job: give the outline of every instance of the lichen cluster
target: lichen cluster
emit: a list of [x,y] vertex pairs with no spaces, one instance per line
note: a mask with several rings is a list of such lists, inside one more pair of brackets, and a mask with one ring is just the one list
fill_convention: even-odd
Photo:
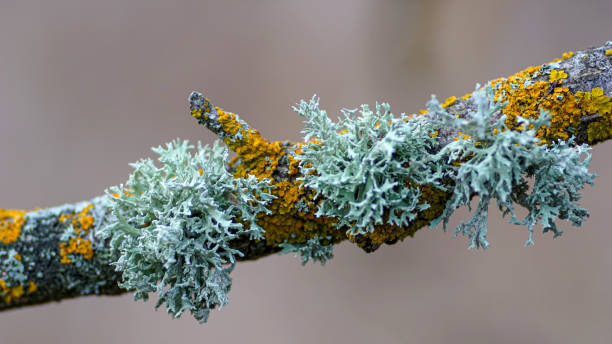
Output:
[[[511,130],[507,125],[507,117],[503,115],[495,119],[495,115],[504,108],[504,104],[496,101],[494,91],[488,86],[472,94],[477,110],[466,120],[451,115],[433,98],[427,107],[431,115],[438,116],[445,128],[454,128],[467,138],[450,142],[431,158],[449,167],[443,174],[455,180],[452,195],[441,217],[431,222],[433,227],[442,219],[445,227],[455,209],[463,205],[470,206],[471,197],[479,195],[479,202],[475,213],[471,219],[457,227],[456,233],[461,233],[471,238],[471,247],[487,247],[487,216],[489,203],[495,198],[498,207],[506,214],[511,214],[510,222],[527,226],[530,235],[525,245],[533,244],[533,227],[540,222],[545,231],[553,231],[556,237],[561,234],[554,222],[555,218],[566,219],[578,227],[589,213],[576,203],[581,198],[580,191],[586,184],[593,184],[594,174],[587,172],[590,161],[589,147],[585,144],[574,146],[574,139],[553,141],[546,145],[544,140],[537,137],[537,131],[546,125],[550,125],[550,114],[543,110],[537,119],[529,120],[518,116],[513,119],[523,130]],[[514,210],[517,203],[530,211],[524,220],[518,220]],[[529,180],[534,180],[529,193]]]
[[241,238],[252,240],[262,240],[264,230],[257,225],[257,214],[267,211],[264,206],[271,198],[267,180],[259,180],[252,175],[245,178],[235,178],[227,171],[228,151],[216,144],[212,147],[198,145],[196,152],[192,154],[193,146],[177,140],[164,147],[153,148],[159,156],[159,168],[150,158],[133,164],[134,170],[125,185],[110,188],[107,193],[118,221],[104,228],[98,233],[101,238],[110,238],[110,248],[115,257],[114,267],[122,273],[121,287],[135,291],[135,299],[148,299],[148,293],[157,291],[159,298],[156,308],[164,304],[171,315],[178,317],[187,309],[201,322],[206,322],[211,309],[225,305],[231,285],[229,274],[234,266],[236,257],[244,254],[231,246],[232,241]]
[[306,119],[305,142],[309,142],[296,157],[301,163],[303,186],[315,190],[318,196],[322,196],[316,215],[338,219],[334,224],[351,236],[374,233],[377,225],[395,226],[396,232],[408,227],[418,213],[430,207],[428,203],[420,202],[421,190],[413,184],[423,185],[430,179],[439,177],[432,162],[428,158],[428,152],[434,147],[435,139],[431,134],[435,128],[430,123],[419,118],[393,117],[388,104],[377,105],[373,112],[365,104],[357,116],[357,110],[342,110],[344,116],[336,123],[328,118],[325,111],[319,109],[318,98],[313,98],[308,102],[302,101],[294,110]]
[[287,252],[286,247],[303,247],[316,238],[331,251],[331,245],[346,239],[346,235],[334,228],[335,218],[315,216],[318,201],[313,200],[315,194],[312,190],[302,187],[302,181],[297,179],[300,173],[296,156],[300,154],[303,144],[277,141],[268,141],[256,130],[251,128],[235,114],[216,107],[212,107],[207,99],[194,92],[190,98],[200,96],[201,107],[192,110],[191,115],[214,130],[219,130],[220,136],[230,149],[238,154],[230,161],[229,166],[235,178],[254,176],[259,180],[267,180],[272,187],[270,192],[274,197],[266,206],[271,213],[259,213],[257,224],[265,229],[264,237],[266,245],[271,248],[278,248],[280,244],[287,244],[282,252]]
[[303,266],[309,261],[316,262],[320,262],[323,266],[329,259],[333,258],[333,245],[330,245],[331,237],[323,238],[316,236],[303,243],[297,244],[281,243],[279,246],[283,249],[280,254],[294,253],[294,256],[299,257]]
[[571,76],[561,68],[561,62],[574,56],[574,52],[567,52],[560,58],[539,66],[531,66],[520,72],[506,78],[501,78],[490,81],[495,92],[495,100],[507,103],[502,111],[506,118],[506,125],[512,129],[521,129],[515,118],[535,119],[539,117],[541,111],[549,111],[552,122],[537,129],[536,136],[550,142],[558,139],[567,140],[577,132],[582,118],[597,114],[599,118],[589,123],[587,130],[588,136],[588,142],[593,144],[608,139],[612,134],[611,130],[612,118],[610,97],[604,95],[603,89],[599,87],[581,91],[565,86],[564,82]]
[[[456,232],[471,237],[471,247],[487,247],[487,214],[489,202],[495,198],[499,208],[512,215],[511,223],[526,225],[529,231],[528,245],[533,242],[532,236],[534,225],[541,223],[545,231],[550,230],[559,235],[553,219],[566,219],[578,226],[589,213],[577,205],[584,184],[591,184],[594,177],[587,169],[590,159],[587,145],[575,146],[572,137],[557,141],[549,141],[550,136],[538,137],[543,127],[551,128],[551,115],[540,107],[540,114],[534,119],[526,119],[515,114],[510,122],[505,114],[507,103],[500,102],[492,87],[477,88],[470,98],[477,108],[467,116],[451,115],[445,109],[457,100],[452,98],[441,104],[434,97],[423,115],[394,117],[386,104],[377,105],[375,112],[363,105],[358,117],[355,110],[343,110],[344,117],[333,123],[319,107],[317,98],[301,103],[295,110],[306,119],[305,141],[309,142],[298,156],[305,187],[315,190],[322,199],[316,215],[337,219],[336,226],[350,236],[368,235],[374,232],[377,224],[396,226],[395,234],[411,227],[418,215],[430,208],[428,200],[422,201],[422,191],[427,186],[429,193],[451,196],[436,198],[437,204],[442,199],[446,201],[441,214],[438,210],[431,222],[431,227],[444,220],[444,229],[452,213],[460,206],[469,205],[472,197],[478,194],[480,201],[472,219],[458,227]],[[453,140],[436,150],[436,138],[442,130],[457,133]],[[518,220],[514,211],[516,202],[530,211],[526,219]],[[527,192],[528,179],[535,179],[531,192]],[[577,96],[585,100],[585,92]]]

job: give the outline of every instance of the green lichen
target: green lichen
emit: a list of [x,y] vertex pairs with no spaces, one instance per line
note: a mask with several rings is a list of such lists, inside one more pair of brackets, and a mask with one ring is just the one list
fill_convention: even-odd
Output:
[[409,183],[423,184],[433,177],[439,176],[428,156],[436,140],[430,134],[433,130],[431,123],[420,118],[394,117],[388,104],[377,104],[374,112],[366,105],[362,105],[361,110],[342,110],[343,117],[336,123],[328,118],[325,111],[319,109],[318,99],[314,97],[308,102],[302,101],[294,110],[306,119],[304,132],[306,145],[302,146],[302,154],[294,157],[299,160],[304,187],[313,188],[322,199],[316,215],[337,218],[336,227],[344,228],[349,235],[373,233],[376,225],[385,224],[402,227],[409,225],[419,212],[429,207],[428,203],[419,203],[420,189],[409,185]]
[[[537,131],[544,126],[550,126],[551,117],[548,111],[541,110],[539,117],[530,120],[515,115],[516,127],[508,127],[507,118],[502,112],[507,103],[498,102],[495,93],[490,84],[483,88],[477,87],[472,97],[477,110],[463,116],[450,115],[434,96],[428,105],[428,111],[423,116],[393,117],[387,104],[377,105],[375,113],[363,104],[359,117],[356,110],[343,110],[344,117],[335,122],[329,119],[324,111],[319,109],[317,97],[308,102],[302,101],[295,110],[306,119],[305,143],[299,158],[305,187],[310,187],[323,197],[316,215],[336,218],[338,227],[346,230],[349,235],[371,234],[377,225],[386,224],[404,227],[411,225],[419,213],[429,207],[428,201],[418,203],[421,192],[418,186],[427,185],[451,193],[442,214],[431,222],[432,227],[442,221],[445,229],[451,215],[459,206],[468,205],[474,196],[479,196],[478,207],[470,220],[457,226],[456,233],[467,235],[471,240],[471,247],[487,247],[487,219],[489,203],[495,199],[500,210],[513,216],[509,222],[527,226],[530,235],[525,245],[533,244],[533,228],[538,224],[560,236],[554,221],[558,218],[566,219],[578,227],[589,212],[579,206],[580,192],[585,184],[593,184],[594,175],[588,172],[590,157],[588,145],[575,145],[574,137],[549,143],[537,136]],[[529,214],[522,220],[516,219],[515,204],[528,208]],[[437,141],[439,132],[444,132],[446,137],[444,143]],[[457,137],[448,139],[451,133],[457,133]],[[534,182],[529,193],[529,180]]]
[[280,254],[294,253],[294,256],[300,258],[302,265],[305,265],[308,261],[319,262],[323,265],[329,260],[333,258],[333,246],[331,243],[333,237],[330,236],[323,238],[316,236],[307,241],[306,243],[292,244],[285,242],[278,245],[282,248]]
[[[505,123],[506,116],[494,117],[506,104],[497,102],[489,85],[473,94],[478,110],[467,119],[457,118],[448,114],[434,97],[427,106],[430,113],[440,117],[442,124],[467,135],[468,139],[452,141],[431,158],[441,162],[461,161],[461,164],[446,164],[451,168],[444,173],[455,180],[451,198],[448,202],[442,216],[432,222],[433,227],[442,219],[445,227],[454,210],[462,205],[469,205],[474,194],[479,196],[478,208],[470,220],[459,225],[455,231],[471,237],[471,247],[487,247],[487,214],[490,201],[496,198],[497,205],[503,213],[513,215],[509,222],[528,226],[529,236],[526,245],[533,244],[533,227],[540,222],[545,231],[553,231],[556,237],[561,234],[553,221],[557,218],[566,219],[578,227],[589,213],[575,202],[581,198],[580,191],[586,184],[593,184],[594,175],[588,172],[590,157],[588,145],[575,145],[573,136],[566,141],[560,140],[547,145],[536,136],[537,129],[550,124],[550,113],[542,110],[539,118],[531,121],[517,116],[516,121],[523,130],[510,130]],[[523,220],[517,220],[514,208],[517,202],[530,212]],[[534,182],[529,193],[529,180]]]
[[193,146],[177,140],[164,147],[153,148],[159,156],[160,167],[156,166],[152,160],[148,159],[132,164],[135,170],[124,186],[112,187],[107,193],[118,221],[102,230],[99,235],[103,238],[111,238],[110,244],[111,250],[116,256],[115,268],[122,273],[121,287],[135,291],[135,299],[148,299],[149,292],[157,292],[160,297],[156,307],[164,304],[171,315],[178,317],[187,309],[201,322],[206,322],[211,309],[224,306],[228,301],[227,294],[232,286],[229,274],[235,265],[235,258],[244,254],[230,246],[230,242],[240,237],[247,237],[251,240],[262,240],[264,231],[256,223],[258,213],[267,212],[264,206],[270,198],[268,180],[259,180],[253,176],[246,178],[235,178],[225,169],[228,162],[228,150],[216,144],[212,147],[198,145],[197,151],[192,155]]

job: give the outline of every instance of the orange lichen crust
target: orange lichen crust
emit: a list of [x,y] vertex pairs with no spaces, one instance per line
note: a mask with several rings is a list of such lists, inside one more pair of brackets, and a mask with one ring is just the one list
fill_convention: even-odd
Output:
[[557,82],[562,83],[563,81],[563,79],[567,79],[568,76],[566,72],[562,70],[558,71],[559,70],[551,70],[549,80],[549,82]]
[[581,112],[583,116],[590,116],[598,113],[598,120],[590,123],[587,128],[588,141],[591,143],[595,143],[606,140],[612,136],[612,103],[609,96],[605,96],[602,88],[595,88],[590,92],[576,92],[576,97],[580,99],[582,105]]
[[452,96],[448,98],[440,105],[444,108],[445,108],[452,105],[457,101],[457,97],[453,96]]
[[13,243],[17,241],[21,233],[21,228],[25,221],[26,210],[16,210],[0,209],[0,242],[7,245]]
[[[324,238],[330,238],[329,243],[336,243],[346,239],[345,234],[334,226],[335,219],[324,217],[316,217],[315,213],[317,205],[312,199],[314,195],[313,191],[309,191],[299,186],[300,182],[281,181],[275,184],[276,188],[272,190],[272,194],[277,197],[267,207],[272,211],[272,215],[259,215],[259,219],[258,224],[266,230],[265,236],[267,245],[276,246],[281,243],[285,242],[293,244],[299,243],[303,243],[316,236]],[[303,202],[307,205],[302,209],[296,209],[297,202]]]
[[[205,103],[204,101],[203,108],[201,109],[192,109],[191,112],[192,117],[199,119],[202,117],[203,113],[210,113],[211,109],[210,106],[210,102],[208,98],[204,97]],[[205,114],[205,116],[207,120],[208,115]]]
[[5,304],[9,304],[27,294],[31,294],[37,291],[37,285],[32,281],[28,281],[27,291],[23,285],[10,286],[10,287],[6,285],[6,282],[2,279],[0,279],[0,296]]
[[80,254],[87,260],[91,260],[94,253],[90,241],[84,238],[89,232],[94,222],[94,217],[88,214],[90,209],[93,208],[93,204],[89,204],[78,213],[66,214],[61,214],[58,220],[62,223],[68,223],[72,225],[76,237],[69,238],[68,242],[61,242],[59,245],[59,250],[61,258],[61,263],[66,264],[70,264],[73,260],[68,256],[71,254]]
[[[548,72],[540,66],[532,66],[510,77],[497,79],[491,82],[492,86],[495,91],[495,100],[508,103],[502,111],[506,117],[506,125],[511,129],[522,130],[516,120],[518,116],[530,119],[538,118],[541,110],[549,111],[551,115],[551,122],[549,126],[544,126],[538,130],[536,135],[544,142],[548,143],[558,139],[566,140],[576,132],[577,132],[581,117],[599,113],[599,120],[590,124],[588,128],[589,136],[588,141],[592,143],[607,139],[612,134],[609,130],[610,112],[610,98],[604,95],[602,88],[594,88],[589,91],[579,91],[574,93],[567,87],[560,86],[563,81],[568,78],[566,71],[551,69],[546,82],[535,78]],[[562,59],[555,59],[554,63],[570,57],[574,54],[570,52],[564,54]]]
[[229,164],[235,167],[234,175],[237,177],[245,177],[249,174],[254,175],[260,179],[266,178],[270,178],[276,169],[279,160],[285,153],[279,141],[275,142],[269,142],[261,136],[257,130],[247,128],[240,122],[235,114],[228,112],[216,107],[216,110],[221,124],[225,133],[232,135],[224,137],[224,142],[228,145],[230,149],[238,154]]

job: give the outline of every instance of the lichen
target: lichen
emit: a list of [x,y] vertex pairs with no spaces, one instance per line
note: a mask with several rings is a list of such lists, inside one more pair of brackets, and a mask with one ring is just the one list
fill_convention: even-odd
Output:
[[[536,133],[544,126],[550,126],[551,115],[543,109],[536,120],[526,119],[519,116],[514,118],[520,130],[508,128],[506,116],[495,117],[507,105],[497,101],[493,90],[488,86],[474,93],[473,97],[478,110],[467,119],[459,119],[447,113],[434,97],[428,105],[429,112],[442,118],[442,124],[468,134],[470,139],[451,142],[434,155],[434,159],[443,162],[461,161],[459,165],[447,164],[452,167],[447,175],[456,181],[452,190],[452,196],[448,202],[442,216],[432,222],[432,226],[443,220],[444,228],[455,209],[462,205],[470,206],[471,196],[478,195],[480,199],[476,211],[470,220],[457,227],[456,234],[461,233],[471,238],[471,247],[486,247],[490,244],[486,241],[488,205],[492,199],[496,199],[497,205],[506,214],[513,215],[509,222],[527,226],[530,235],[525,245],[533,244],[533,227],[540,222],[545,231],[553,231],[556,237],[561,234],[553,221],[557,218],[566,219],[577,227],[589,213],[575,202],[580,199],[580,190],[587,184],[591,184],[595,175],[588,172],[590,158],[588,145],[575,145],[573,139],[553,141],[548,145],[542,145],[542,140]],[[519,221],[514,210],[517,199],[530,212],[524,219]],[[535,179],[531,192],[527,193],[529,179]]]
[[456,102],[457,98],[454,96],[452,96],[448,98],[440,105],[444,108],[445,108],[452,105]]
[[597,120],[590,122],[587,128],[588,141],[591,143],[595,143],[606,140],[612,136],[612,102],[609,97],[604,94],[603,89],[599,88],[594,88],[589,92],[580,91],[576,92],[576,97],[580,100],[581,108],[581,112],[583,116],[598,115]]
[[257,130],[253,129],[245,129],[246,125],[241,122],[235,114],[223,110],[217,107],[216,110],[225,133],[230,134],[224,140],[230,149],[238,154],[229,164],[235,166],[234,176],[243,178],[252,175],[260,179],[271,177],[277,166],[279,158],[284,155],[281,142],[269,142],[261,136]]
[[562,70],[551,70],[550,73],[549,82],[553,83],[555,82],[562,83],[565,78],[566,80],[568,76],[566,72]]
[[22,210],[18,210],[0,209],[0,240],[3,244],[8,245],[17,241],[21,233],[21,227],[25,221],[25,217],[26,211]]
[[65,214],[61,213],[59,220],[60,223],[68,223],[69,227],[68,231],[72,233],[68,236],[68,240],[59,243],[59,250],[62,264],[68,264],[72,263],[75,254],[81,255],[84,259],[89,260],[93,259],[94,252],[92,246],[91,241],[86,238],[89,234],[95,220],[93,216],[89,215],[89,211],[93,208],[93,204],[89,204],[76,214],[72,213]]
[[308,239],[305,243],[297,244],[292,244],[285,242],[279,245],[282,249],[280,254],[294,253],[294,257],[299,257],[303,266],[309,261],[322,263],[320,264],[323,265],[329,260],[333,258],[333,244],[332,237],[330,236],[322,238],[318,236]]
[[231,242],[236,239],[262,240],[264,231],[257,224],[257,214],[269,212],[264,206],[271,198],[269,181],[265,179],[259,180],[253,175],[243,178],[235,178],[225,169],[228,162],[228,151],[216,144],[212,147],[198,145],[197,151],[192,155],[193,146],[177,140],[164,147],[153,148],[159,156],[160,168],[147,158],[131,165],[136,169],[124,185],[110,188],[107,193],[118,221],[102,229],[98,234],[103,239],[110,238],[110,249],[116,256],[115,266],[122,274],[121,287],[135,291],[135,299],[148,299],[149,292],[157,292],[159,296],[158,307],[164,304],[171,315],[177,317],[188,309],[198,321],[205,322],[211,309],[224,306],[228,301],[227,294],[231,287],[230,273],[233,268],[237,256],[243,256],[242,252],[232,247]]
[[[223,139],[229,148],[238,154],[229,163],[235,178],[245,178],[253,176],[260,180],[269,179],[272,187],[271,192],[274,197],[267,206],[271,213],[259,213],[257,224],[265,229],[265,241],[268,246],[276,247],[280,244],[286,242],[292,244],[304,244],[309,240],[317,236],[324,237],[332,237],[331,242],[336,243],[347,237],[336,230],[333,225],[335,219],[315,216],[317,201],[313,200],[313,194],[301,186],[302,181],[295,179],[299,173],[299,161],[296,157],[301,154],[302,144],[292,145],[286,142],[277,141],[271,142],[262,137],[258,131],[251,129],[235,114],[215,106],[216,112],[224,133],[229,134]],[[276,180],[273,176],[279,172],[279,164],[287,167],[288,179]],[[296,206],[301,201],[302,207]]]
[[48,301],[51,294],[54,299],[71,296],[107,293],[117,293],[118,288],[115,283],[119,278],[110,265],[111,261],[104,241],[96,240],[93,234],[97,227],[115,219],[107,213],[105,196],[88,201],[45,209],[36,209],[28,212],[20,211],[9,219],[8,225],[20,224],[19,233],[15,240],[0,249],[0,278],[4,287],[0,292],[0,309]]
[[560,69],[560,62],[574,56],[574,52],[565,52],[562,57],[540,66],[530,67],[507,78],[499,78],[491,82],[495,93],[496,100],[507,103],[503,110],[503,114],[506,115],[506,125],[511,129],[520,129],[515,119],[519,116],[528,119],[535,119],[539,117],[541,111],[548,111],[551,116],[551,125],[544,125],[535,133],[545,143],[549,143],[559,139],[566,140],[578,132],[583,117],[599,113],[597,120],[590,120],[587,128],[588,142],[593,144],[608,139],[611,134],[608,128],[610,123],[609,97],[603,94],[603,90],[597,87],[576,92],[575,87],[560,87],[569,76],[565,70]]
[[328,118],[325,111],[319,109],[318,98],[314,97],[308,102],[302,101],[294,110],[305,119],[305,144],[302,148],[302,154],[295,156],[300,162],[303,186],[314,189],[320,199],[316,216],[336,218],[335,225],[352,238],[361,235],[371,235],[377,241],[393,241],[414,233],[410,226],[420,212],[431,206],[421,199],[421,189],[416,185],[425,185],[429,179],[436,176],[435,167],[426,159],[435,139],[431,134],[436,129],[418,117],[394,117],[387,104],[377,104],[375,111],[371,111],[367,105],[363,105],[357,117],[357,110],[342,110],[344,116],[336,123]]
[[[587,145],[576,146],[568,128],[575,126],[582,111],[605,114],[610,111],[609,100],[599,91],[572,94],[567,88],[556,87],[548,94],[549,81],[531,82],[530,78],[541,71],[542,67],[532,67],[516,76],[495,81],[494,86],[478,87],[469,97],[478,109],[463,116],[449,114],[445,109],[457,101],[453,97],[441,104],[434,97],[428,105],[427,112],[419,116],[394,117],[386,104],[376,106],[376,112],[362,105],[359,117],[356,110],[343,110],[343,117],[337,123],[330,120],[324,111],[318,108],[318,99],[314,98],[309,102],[302,101],[295,110],[306,119],[305,144],[295,158],[300,161],[303,186],[314,190],[320,200],[316,216],[336,219],[335,225],[361,246],[396,242],[429,223],[432,227],[444,220],[444,229],[450,216],[460,206],[469,205],[473,196],[478,194],[480,201],[472,219],[458,226],[456,232],[471,237],[471,247],[486,247],[488,204],[495,198],[499,208],[512,215],[510,222],[525,225],[529,233],[527,244],[533,243],[533,227],[538,224],[560,236],[553,220],[557,218],[570,220],[576,226],[589,214],[576,203],[585,184],[591,184],[595,175],[588,172],[590,157]],[[441,130],[457,133],[453,140],[436,150],[436,140]],[[517,219],[514,209],[517,201],[530,212],[524,220]],[[535,180],[534,192],[527,194],[525,186],[530,178]],[[565,76],[560,72],[552,83],[558,84]]]
[[336,243],[346,238],[345,235],[337,230],[334,225],[336,219],[325,217],[319,217],[315,216],[317,205],[316,201],[313,200],[314,192],[309,191],[301,186],[302,181],[284,181],[273,183],[274,187],[271,192],[276,198],[271,201],[267,207],[271,210],[271,214],[266,214],[262,213],[258,215],[258,224],[265,229],[265,234],[266,244],[270,246],[277,246],[282,243],[299,244],[305,243],[316,236],[326,237],[330,237],[331,242]]

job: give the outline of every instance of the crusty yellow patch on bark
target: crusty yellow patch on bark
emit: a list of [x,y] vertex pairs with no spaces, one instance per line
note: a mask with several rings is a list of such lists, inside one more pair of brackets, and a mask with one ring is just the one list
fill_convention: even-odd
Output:
[[453,96],[452,96],[448,98],[440,105],[444,108],[445,108],[452,105],[453,104],[457,101],[457,97]]
[[22,226],[25,221],[26,210],[20,210],[0,209],[0,242],[8,245],[17,241],[21,233]]
[[61,214],[59,220],[62,223],[70,222],[74,229],[76,237],[69,238],[68,242],[62,242],[59,244],[60,262],[63,264],[70,264],[73,260],[68,256],[71,254],[80,254],[87,260],[93,259],[94,252],[90,240],[84,239],[84,237],[88,234],[94,223],[94,216],[89,215],[89,211],[93,208],[93,204],[89,204],[76,214]]
[[33,293],[38,290],[36,283],[32,281],[28,281],[27,290],[26,290],[24,285],[7,286],[6,281],[0,278],[0,296],[5,304],[10,304],[14,301],[21,298],[24,295],[28,295]]
[[557,82],[562,83],[563,79],[567,79],[568,77],[567,73],[565,71],[561,70],[552,70],[550,73],[549,82]]

